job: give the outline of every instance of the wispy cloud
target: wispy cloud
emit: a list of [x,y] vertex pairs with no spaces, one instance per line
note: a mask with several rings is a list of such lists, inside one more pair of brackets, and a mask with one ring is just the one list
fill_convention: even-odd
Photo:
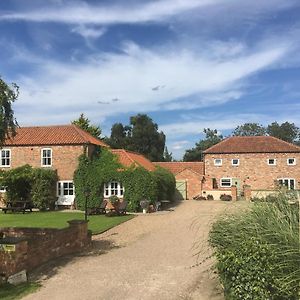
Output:
[[106,30],[105,28],[99,28],[88,26],[82,24],[73,28],[71,31],[80,35],[84,38],[88,40],[91,39],[96,39],[100,37],[104,34],[105,34]]

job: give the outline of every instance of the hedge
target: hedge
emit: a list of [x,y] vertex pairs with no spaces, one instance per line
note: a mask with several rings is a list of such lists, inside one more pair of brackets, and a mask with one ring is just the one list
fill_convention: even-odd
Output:
[[299,299],[299,287],[300,271],[299,264],[300,260],[299,227],[299,202],[295,201],[293,205],[289,203],[290,197],[280,193],[274,203],[254,203],[251,209],[239,215],[236,214],[223,217],[214,224],[210,233],[210,244],[213,246],[217,260],[217,268],[219,272],[220,278],[224,286],[226,299],[245,299],[274,300],[285,299],[294,300]]
[[[79,159],[79,164],[74,176],[75,191],[77,208],[84,210],[86,197],[84,191],[88,188],[91,192],[88,198],[88,208],[99,207],[104,198],[103,194],[104,184],[111,181],[122,182],[125,190],[124,199],[128,201],[128,211],[136,211],[140,210],[140,201],[145,199],[153,203],[159,199],[161,194],[163,194],[165,198],[167,192],[169,196],[175,188],[175,178],[171,178],[172,174],[170,175],[163,171],[157,171],[151,172],[141,167],[137,167],[125,168],[118,162],[118,158],[107,149],[102,149],[90,159],[86,155],[82,155]],[[162,174],[166,174],[167,178],[163,181]]]
[[58,179],[57,175],[55,171],[51,169],[33,168],[29,165],[25,165],[8,171],[1,171],[1,177],[0,184],[6,187],[7,199],[10,201],[18,201],[22,200],[27,201],[33,201],[34,206],[42,210],[54,208],[54,204],[56,200],[56,183]]
[[174,195],[176,186],[176,180],[173,174],[169,171],[159,166],[158,166],[154,172],[154,174],[157,178],[158,182],[158,190],[159,188],[158,200],[168,200],[172,201],[174,199]]

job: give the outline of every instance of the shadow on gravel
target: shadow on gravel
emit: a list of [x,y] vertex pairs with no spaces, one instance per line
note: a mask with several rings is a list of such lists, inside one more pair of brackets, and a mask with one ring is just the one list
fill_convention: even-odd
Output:
[[59,271],[62,268],[68,264],[73,262],[80,258],[97,256],[105,254],[111,250],[121,248],[121,247],[114,244],[108,240],[93,240],[91,246],[84,251],[80,253],[70,254],[50,261],[40,266],[34,270],[29,273],[29,277],[30,281],[37,281],[41,282],[50,278],[56,275]]

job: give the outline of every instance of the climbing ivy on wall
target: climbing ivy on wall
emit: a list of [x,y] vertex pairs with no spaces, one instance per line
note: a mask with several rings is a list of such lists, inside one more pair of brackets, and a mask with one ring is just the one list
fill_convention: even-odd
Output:
[[[155,172],[150,172],[141,167],[132,168],[124,168],[118,161],[116,156],[106,149],[102,149],[90,159],[86,155],[82,155],[79,159],[79,163],[78,168],[75,172],[74,181],[77,207],[80,209],[84,209],[85,205],[85,194],[84,192],[87,187],[90,191],[90,195],[88,198],[88,207],[91,208],[98,207],[103,200],[103,194],[104,184],[110,181],[122,182],[125,189],[124,199],[128,201],[128,210],[133,211],[138,211],[140,208],[139,201],[146,199],[153,203],[159,199],[159,195],[162,189],[170,191],[171,190],[175,190],[175,178],[170,180],[165,181]],[[164,186],[169,183],[174,186],[170,187]],[[169,174],[169,177],[174,176]]]

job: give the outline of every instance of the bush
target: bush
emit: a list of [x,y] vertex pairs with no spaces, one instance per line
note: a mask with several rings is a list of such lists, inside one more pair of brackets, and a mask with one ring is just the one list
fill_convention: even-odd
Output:
[[232,196],[231,195],[223,194],[220,196],[220,200],[225,201],[232,201]]
[[299,263],[300,259],[299,250],[299,202],[291,206],[288,202],[288,198],[284,195],[280,194],[274,203],[255,203],[251,209],[239,215],[233,215],[225,216],[214,224],[210,233],[210,243],[213,247],[218,260],[217,267],[220,277],[225,289],[225,294],[227,299],[258,299],[262,300],[266,299],[274,300],[285,299],[294,300],[299,299],[299,282],[300,274]]
[[115,195],[111,196],[109,198],[110,203],[114,206],[118,205],[120,203],[120,199]]
[[213,195],[209,194],[207,196],[207,200],[214,200],[214,199]]
[[158,200],[168,200],[172,201],[174,199],[174,195],[176,186],[176,180],[174,175],[169,171],[159,166],[158,166],[153,173],[156,176],[158,184]]
[[56,192],[56,186],[58,179],[57,173],[53,170],[49,169],[36,168],[38,169],[33,169],[32,175],[31,198],[35,207],[39,208],[41,210],[54,209],[55,203],[57,199]]
[[7,199],[10,201],[19,201],[23,199],[25,201],[33,201],[34,206],[42,210],[49,208],[53,208],[56,200],[56,189],[57,175],[55,171],[51,169],[32,168],[32,167],[28,165],[22,166],[2,173],[1,185],[6,186],[7,194]]

